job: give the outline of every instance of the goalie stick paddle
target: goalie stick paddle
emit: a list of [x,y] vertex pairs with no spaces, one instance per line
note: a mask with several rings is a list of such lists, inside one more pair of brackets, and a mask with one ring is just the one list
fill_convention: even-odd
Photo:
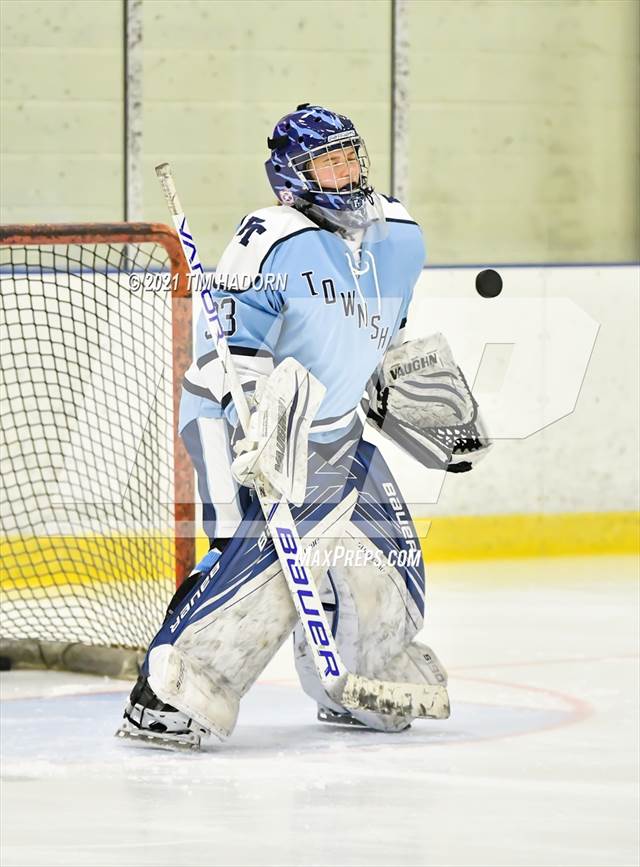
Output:
[[[446,688],[440,685],[401,683],[363,677],[348,671],[341,658],[326,617],[313,576],[300,560],[303,547],[288,503],[283,499],[274,501],[267,498],[261,485],[256,483],[256,492],[294,605],[303,628],[319,678],[331,699],[349,710],[366,710],[378,713],[442,719],[449,717],[449,703]],[[237,413],[242,432],[247,430],[250,414],[248,403],[237,374],[218,313],[218,305],[204,279],[200,294],[203,312],[210,326],[209,331],[222,366]],[[163,162],[154,169],[161,185],[192,276],[205,274],[193,237],[181,206],[169,164]]]

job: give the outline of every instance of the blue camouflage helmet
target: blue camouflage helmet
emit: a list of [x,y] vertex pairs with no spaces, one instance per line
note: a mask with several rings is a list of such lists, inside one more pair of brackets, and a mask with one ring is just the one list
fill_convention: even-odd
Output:
[[[365,144],[349,118],[319,106],[304,103],[298,106],[295,112],[286,115],[278,121],[271,137],[266,140],[271,154],[265,164],[268,178],[274,193],[283,204],[302,207],[306,204],[331,211],[357,211],[363,208],[365,197],[371,197],[372,189],[368,183],[369,160]],[[347,150],[350,146],[354,149],[360,168],[359,179],[355,184],[349,180],[341,189],[329,190],[320,187],[309,164],[310,160],[327,153],[342,149],[347,162]]]

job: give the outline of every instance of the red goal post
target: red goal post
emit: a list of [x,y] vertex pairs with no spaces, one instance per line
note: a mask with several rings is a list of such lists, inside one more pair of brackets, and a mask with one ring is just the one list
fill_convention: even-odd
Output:
[[[3,615],[0,630],[0,657],[11,656],[10,648],[21,647],[27,659],[93,671],[85,661],[68,666],[70,657],[89,647],[91,656],[114,658],[115,649],[134,652],[136,659],[156,630],[173,588],[191,571],[194,560],[194,471],[177,429],[182,377],[191,360],[192,326],[188,268],[176,233],[166,225],[153,223],[21,224],[0,227],[2,402],[3,500],[0,529],[4,565],[1,584]],[[153,291],[132,290],[131,274],[140,275]]]

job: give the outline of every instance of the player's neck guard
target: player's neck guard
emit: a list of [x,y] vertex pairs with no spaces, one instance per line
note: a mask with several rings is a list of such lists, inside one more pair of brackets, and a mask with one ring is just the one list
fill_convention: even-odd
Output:
[[383,240],[388,235],[388,228],[379,196],[369,187],[362,196],[362,200],[355,209],[338,211],[318,205],[301,198],[295,198],[294,207],[322,228],[346,238],[352,238],[363,231],[367,232],[367,242],[372,243]]

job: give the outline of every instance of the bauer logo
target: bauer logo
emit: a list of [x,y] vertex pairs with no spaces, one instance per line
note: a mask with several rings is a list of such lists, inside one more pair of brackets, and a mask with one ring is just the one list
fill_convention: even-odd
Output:
[[[394,486],[390,481],[383,483],[383,489],[389,498],[389,503],[395,514],[396,520],[404,537],[407,541],[408,548],[417,552],[418,548],[409,514],[404,504],[400,499],[399,495]],[[407,563],[397,565],[416,565]]]
[[314,593],[309,587],[309,581],[304,567],[300,561],[297,544],[292,532],[287,527],[275,527],[284,555],[290,555],[286,559],[290,576],[296,586],[296,592],[300,609],[299,614],[310,635],[317,654],[324,660],[326,667],[323,676],[339,677],[341,673],[336,659],[330,647],[331,641],[322,620],[314,618],[319,617],[319,603],[314,602]]
[[183,606],[175,620],[170,625],[170,631],[172,634],[176,631],[180,624],[192,609],[195,604],[206,590],[212,578],[218,570],[219,563],[216,563],[213,569],[209,572],[193,594],[187,603]]

